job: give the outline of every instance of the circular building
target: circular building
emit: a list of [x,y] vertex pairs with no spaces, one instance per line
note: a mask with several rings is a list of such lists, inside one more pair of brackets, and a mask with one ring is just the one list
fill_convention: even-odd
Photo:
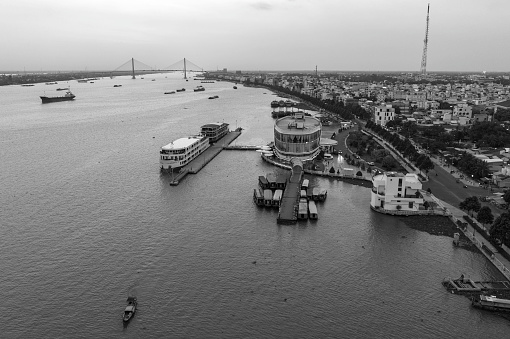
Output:
[[297,113],[293,116],[289,116],[276,120],[274,127],[274,152],[277,157],[282,160],[289,161],[293,158],[297,158],[303,161],[311,160],[319,154],[320,148],[320,142],[322,127],[320,121],[313,117],[304,115],[304,113]]

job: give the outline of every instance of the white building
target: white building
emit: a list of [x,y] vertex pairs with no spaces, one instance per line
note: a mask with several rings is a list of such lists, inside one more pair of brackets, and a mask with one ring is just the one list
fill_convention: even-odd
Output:
[[371,208],[376,209],[383,209],[389,211],[418,211],[423,206],[424,200],[419,191],[422,187],[422,184],[419,180],[417,175],[409,173],[405,175],[401,173],[393,172],[387,172],[385,173],[375,175],[372,180],[373,185],[371,195]]
[[393,105],[382,105],[375,107],[374,118],[375,123],[378,125],[385,126],[388,121],[394,120],[395,114],[395,109],[391,106]]
[[454,106],[453,110],[453,114],[454,116],[463,117],[470,119],[472,118],[472,107],[470,106],[466,103],[461,103]]

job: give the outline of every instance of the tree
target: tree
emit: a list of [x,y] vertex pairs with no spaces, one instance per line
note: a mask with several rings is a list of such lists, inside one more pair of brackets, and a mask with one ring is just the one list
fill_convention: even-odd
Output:
[[386,155],[382,160],[381,165],[383,168],[391,170],[392,169],[397,166],[395,159],[390,155]]
[[406,122],[402,124],[402,128],[400,133],[408,138],[415,136],[418,130],[417,127],[416,123],[412,122]]
[[358,171],[356,174],[357,177],[362,177],[363,175],[361,171]]
[[490,238],[498,244],[505,244],[506,246],[510,246],[510,213],[503,213],[496,219],[490,230]]
[[331,167],[329,171],[330,173],[334,174],[335,172],[335,171],[334,167]]
[[484,207],[481,207],[477,215],[477,217],[476,219],[485,226],[486,224],[490,224],[494,221],[494,217],[490,208],[491,207],[486,206],[482,206]]
[[507,190],[503,196],[503,200],[508,204],[510,204],[510,190]]
[[467,198],[459,204],[459,206],[461,210],[465,210],[469,213],[472,211],[478,212],[479,211],[481,207],[481,203],[480,202],[476,196],[472,196]]

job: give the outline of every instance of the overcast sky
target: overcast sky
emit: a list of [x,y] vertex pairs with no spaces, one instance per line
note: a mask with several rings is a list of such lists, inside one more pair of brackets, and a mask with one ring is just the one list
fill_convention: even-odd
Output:
[[185,58],[206,70],[226,68],[231,70],[314,70],[317,64],[318,70],[375,71],[419,71],[425,34],[427,5],[430,1],[430,18],[427,71],[510,71],[510,26],[508,16],[510,12],[510,0],[326,0],[19,0],[0,0],[0,70],[114,70],[132,57],[152,67],[163,68]]

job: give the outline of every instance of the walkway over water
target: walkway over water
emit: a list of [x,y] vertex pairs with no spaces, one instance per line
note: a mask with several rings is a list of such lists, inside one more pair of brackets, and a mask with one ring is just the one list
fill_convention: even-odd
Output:
[[208,148],[200,155],[188,164],[182,167],[180,171],[173,179],[170,183],[170,185],[175,186],[179,184],[188,174],[196,174],[221,152],[224,148],[237,138],[241,133],[241,128],[235,131],[231,131],[221,139],[217,143],[213,144]]
[[300,191],[301,182],[303,174],[303,166],[301,161],[292,159],[292,165],[291,176],[285,190],[282,198],[278,216],[277,222],[283,224],[295,224],[297,221],[297,216],[298,202]]

